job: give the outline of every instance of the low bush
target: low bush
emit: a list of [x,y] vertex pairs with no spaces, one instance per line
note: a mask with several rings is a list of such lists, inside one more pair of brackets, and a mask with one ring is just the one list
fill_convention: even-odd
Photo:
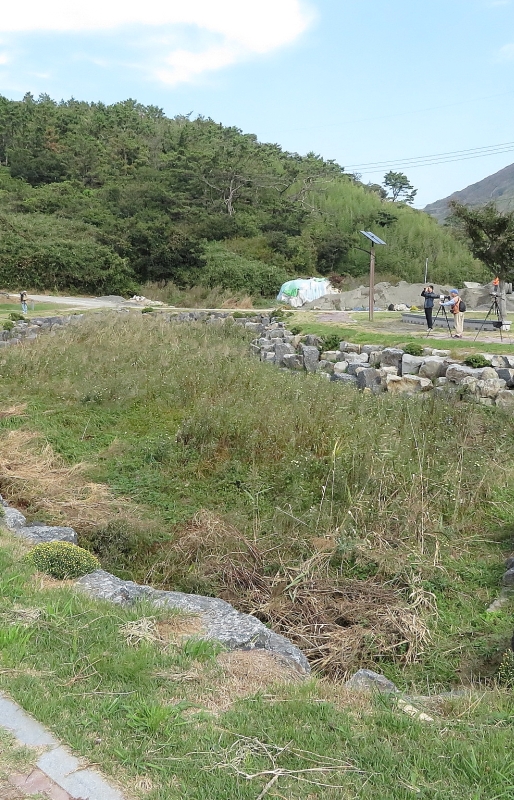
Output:
[[99,569],[100,565],[98,558],[88,551],[69,542],[50,542],[36,545],[27,556],[27,560],[38,570],[60,580],[79,577]]
[[341,340],[341,336],[337,334],[330,334],[322,337],[323,350],[329,350],[327,351],[336,350],[339,348],[339,344]]
[[152,307],[146,307],[144,308],[143,308],[141,313],[143,314],[152,313],[155,309]]
[[5,320],[7,321],[4,321],[2,326],[4,331],[5,330],[9,331],[12,330],[14,327],[14,322],[10,320]]
[[418,357],[422,355],[423,350],[422,346],[414,342],[410,342],[402,348],[406,354]]
[[26,321],[25,317],[22,313],[14,311],[9,314],[9,316],[10,320],[15,322],[18,321]]
[[482,368],[486,367],[491,366],[491,362],[485,357],[481,354],[474,354],[467,356],[464,360],[464,364],[472,368]]

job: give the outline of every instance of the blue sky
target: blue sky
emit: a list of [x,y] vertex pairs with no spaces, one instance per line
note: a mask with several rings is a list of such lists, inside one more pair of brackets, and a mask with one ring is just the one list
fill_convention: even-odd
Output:
[[[462,151],[514,142],[514,0],[203,0],[123,0],[90,0],[86,4],[65,0],[19,0],[0,14],[0,93],[11,99],[21,99],[26,92],[45,93],[58,100],[71,98],[112,103],[129,97],[163,108],[166,114],[200,114],[256,134],[261,141],[277,142],[285,149],[303,154],[311,150],[346,167],[356,167],[364,181],[381,182],[389,167],[405,172],[418,191],[416,206],[420,207],[464,187],[514,162],[514,149],[478,158],[462,158]],[[431,166],[395,165],[397,161],[442,153],[461,153],[459,160]]]

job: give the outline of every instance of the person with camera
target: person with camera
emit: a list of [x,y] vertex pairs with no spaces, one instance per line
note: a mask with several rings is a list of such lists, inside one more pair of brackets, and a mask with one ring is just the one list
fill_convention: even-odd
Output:
[[449,307],[454,316],[454,325],[455,331],[454,338],[463,338],[464,313],[465,307],[463,302],[460,297],[457,289],[451,289],[449,298],[445,302],[441,301],[441,306]]
[[428,285],[423,288],[420,296],[424,297],[424,311],[426,319],[428,330],[432,332],[433,324],[432,317],[434,304],[434,300],[438,297],[434,292],[432,285]]

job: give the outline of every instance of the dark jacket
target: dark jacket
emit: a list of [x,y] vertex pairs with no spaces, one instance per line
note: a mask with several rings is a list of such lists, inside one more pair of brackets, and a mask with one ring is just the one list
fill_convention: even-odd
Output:
[[434,300],[439,296],[433,292],[427,292],[426,290],[422,290],[421,295],[425,298],[424,307],[427,308],[433,308],[434,304]]

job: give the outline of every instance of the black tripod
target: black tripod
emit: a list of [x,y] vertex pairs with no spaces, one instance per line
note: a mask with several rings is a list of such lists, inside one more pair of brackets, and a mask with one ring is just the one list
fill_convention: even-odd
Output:
[[[447,326],[451,338],[452,333],[449,320],[445,306],[443,306],[441,302],[435,316],[433,320],[433,327],[435,322],[439,316],[442,310]],[[431,336],[430,335],[433,329],[429,330],[427,336]]]
[[498,295],[495,293],[491,295],[493,299],[492,300],[491,305],[474,339],[476,341],[486,322],[493,312],[497,319],[492,322],[492,328],[499,329],[501,341],[503,341],[502,329],[504,324],[498,299]]

